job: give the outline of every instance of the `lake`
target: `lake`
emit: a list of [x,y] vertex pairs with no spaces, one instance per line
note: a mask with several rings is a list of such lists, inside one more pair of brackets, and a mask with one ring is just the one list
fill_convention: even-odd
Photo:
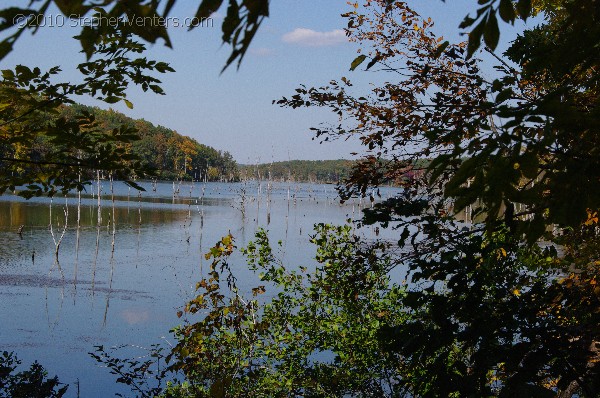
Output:
[[[70,385],[67,397],[77,396],[77,388],[82,397],[103,397],[129,391],[115,384],[115,378],[88,355],[98,344],[106,347],[125,346],[129,352],[142,357],[152,343],[173,344],[173,337],[168,331],[183,321],[175,315],[195,293],[195,285],[208,270],[209,264],[203,256],[221,237],[231,232],[239,248],[251,241],[258,227],[267,229],[272,242],[283,241],[280,256],[292,267],[313,264],[314,247],[309,242],[313,224],[321,222],[340,224],[360,217],[362,207],[371,205],[371,201],[355,199],[341,205],[334,186],[317,184],[249,182],[241,183],[140,183],[147,191],[139,192],[122,183],[103,181],[100,186],[92,185],[82,196],[24,199],[11,195],[0,196],[0,350],[15,351],[25,365],[37,360],[46,368],[51,376],[58,375],[61,381]],[[258,279],[239,256],[233,258],[233,267],[241,289],[249,290],[258,284]],[[376,236],[372,228],[364,228],[356,232],[370,239]],[[381,188],[381,195],[385,198],[398,193],[396,188]]]

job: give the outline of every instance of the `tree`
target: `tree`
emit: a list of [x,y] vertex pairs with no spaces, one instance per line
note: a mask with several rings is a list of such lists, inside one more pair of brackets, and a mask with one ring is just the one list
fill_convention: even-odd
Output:
[[[398,79],[375,88],[368,97],[364,92],[354,95],[352,83],[347,78],[318,89],[302,87],[292,98],[279,101],[283,106],[326,106],[346,123],[316,130],[320,137],[358,135],[368,150],[365,160],[357,166],[341,192],[347,197],[365,192],[386,178],[393,178],[420,159],[430,159],[422,179],[406,180],[404,195],[384,202],[365,212],[364,222],[391,225],[400,231],[398,245],[405,250],[395,263],[409,268],[408,277],[414,287],[402,302],[412,316],[405,324],[382,329],[384,343],[404,360],[410,370],[403,381],[419,396],[513,396],[517,394],[570,396],[576,392],[589,397],[598,395],[598,297],[595,288],[597,278],[597,210],[600,204],[597,157],[598,137],[598,7],[593,1],[577,0],[546,4],[545,23],[520,35],[503,57],[488,50],[497,60],[498,77],[490,82],[480,73],[472,42],[452,45],[432,33],[433,22],[421,18],[403,3],[369,2],[366,15],[356,10],[347,14],[352,39],[372,48],[352,62],[351,71],[369,59],[367,69],[381,66]],[[496,43],[496,33],[480,24],[472,33],[472,38],[483,33],[486,43]],[[456,221],[456,215],[466,209],[478,222],[471,226]],[[510,2],[501,2],[499,13],[515,13]],[[487,21],[494,18],[491,14],[480,18]]]
[[0,397],[23,398],[58,398],[63,397],[67,390],[67,386],[60,383],[57,377],[51,378],[47,378],[47,373],[43,367],[36,362],[32,364],[28,370],[17,372],[18,366],[22,363],[15,355],[5,351],[0,354]]
[[[4,58],[12,49],[23,32],[30,30],[35,33],[44,22],[50,6],[55,5],[66,19],[75,20],[88,17],[95,23],[82,23],[81,31],[77,38],[89,60],[77,66],[85,81],[80,84],[54,83],[61,70],[57,67],[44,72],[38,68],[20,65],[14,70],[4,70],[0,90],[0,168],[0,193],[21,186],[19,194],[28,197],[45,194],[53,195],[59,190],[66,192],[72,189],[82,190],[94,172],[124,180],[131,185],[139,188],[132,180],[149,172],[137,157],[128,152],[132,142],[139,139],[134,128],[122,124],[107,135],[95,122],[93,115],[85,114],[75,120],[55,116],[64,104],[73,104],[73,96],[86,95],[110,104],[122,101],[130,108],[134,105],[127,100],[126,91],[130,84],[138,85],[145,91],[164,94],[159,81],[152,73],[174,72],[170,65],[141,57],[146,48],[139,40],[152,43],[162,38],[170,47],[165,21],[176,1],[125,1],[115,0],[103,2],[101,7],[94,1],[47,1],[32,2],[28,8],[11,7],[0,10],[0,30],[7,33],[0,43],[0,59]],[[231,0],[223,26],[224,40],[232,44],[233,52],[226,66],[238,58],[240,62],[254,34],[268,11],[267,2],[244,2],[240,5]],[[200,21],[208,17],[221,6],[222,1],[201,1],[194,19]],[[49,142],[56,150],[51,152],[36,152],[34,148],[39,141]],[[182,167],[188,167],[189,154],[186,154]]]
[[[122,101],[129,107],[134,106],[126,99],[126,88],[131,83],[163,95],[159,80],[146,74],[153,71],[161,73],[173,70],[164,63],[137,58],[131,62],[129,55],[143,52],[146,48],[137,41],[153,43],[161,39],[169,48],[171,44],[167,29],[171,12],[177,0],[109,0],[98,3],[86,0],[67,1],[59,0],[36,0],[26,8],[14,7],[0,9],[0,31],[7,33],[0,43],[0,60],[10,53],[20,37],[26,31],[37,32],[47,19],[52,6],[59,10],[64,20],[72,23],[85,18],[92,23],[81,23],[80,34],[76,37],[89,61],[78,66],[86,81],[78,86],[67,83],[51,84],[50,77],[56,77],[60,70],[56,67],[46,72],[33,67],[20,66],[17,71],[5,71],[4,78],[2,107],[3,147],[2,168],[10,171],[3,176],[0,188],[13,190],[17,185],[31,185],[22,195],[29,196],[45,193],[52,195],[59,189],[65,191],[75,187],[82,189],[81,170],[97,170],[101,168],[99,164],[90,160],[94,151],[89,149],[96,144],[78,142],[69,132],[80,130],[94,121],[90,120],[69,126],[57,125],[53,132],[53,123],[42,125],[30,119],[52,113],[60,104],[71,103],[73,95],[88,95],[109,103]],[[200,0],[195,14],[189,18],[189,29],[197,27],[226,3],[227,12],[222,24],[223,41],[231,45],[232,51],[223,69],[237,61],[239,66],[263,20],[269,15],[269,0]],[[478,47],[482,37],[488,46],[495,47],[499,34],[496,12],[507,22],[513,22],[518,15],[525,19],[531,11],[531,3],[526,0],[519,0],[516,13],[510,0],[504,0],[496,7],[497,0],[493,0],[479,7],[477,18],[466,18],[463,24],[465,28],[477,23],[472,33],[469,49],[469,55]],[[111,146],[104,142],[104,158],[109,160],[102,171],[123,179],[148,172],[132,157],[123,162],[118,161],[125,153],[112,152],[112,148],[130,144],[136,138],[133,129],[116,137],[103,136],[102,140],[110,140]],[[38,139],[56,140],[56,131],[72,155],[67,159],[50,156],[38,159],[25,159],[19,148],[31,148]],[[65,167],[68,172],[62,175],[55,170],[56,166]],[[15,98],[28,100],[17,104]],[[394,1],[386,0],[386,4],[391,7]]]
[[[321,266],[306,278],[277,264],[263,235],[258,236],[260,244],[245,251],[265,280],[284,290],[258,313],[256,301],[243,300],[230,277],[231,295],[224,295],[220,272],[227,268],[223,260],[234,250],[231,238],[225,238],[209,254],[215,260],[210,278],[200,283],[201,294],[186,307],[191,314],[208,308],[209,316],[179,329],[179,344],[172,354],[173,368],[182,370],[189,384],[177,385],[165,394],[224,396],[267,392],[284,395],[340,396],[371,393],[422,396],[573,396],[597,396],[599,326],[597,179],[599,7],[591,0],[573,0],[541,4],[546,19],[540,27],[525,32],[504,56],[492,53],[499,36],[497,13],[506,22],[528,17],[533,6],[526,1],[493,0],[482,4],[476,18],[465,19],[463,27],[474,26],[468,43],[453,45],[433,35],[432,25],[401,2],[367,1],[365,14],[357,8],[348,14],[350,37],[373,47],[350,64],[355,71],[368,59],[367,69],[383,67],[399,79],[374,88],[371,95],[355,94],[348,78],[318,89],[302,87],[293,97],[278,102],[287,106],[328,106],[341,117],[342,125],[318,129],[318,136],[359,134],[368,151],[366,159],[357,165],[342,192],[346,196],[363,194],[384,179],[396,179],[418,161],[427,165],[421,178],[405,179],[405,194],[376,205],[366,213],[364,221],[398,229],[399,238],[394,247],[380,243],[364,247],[343,231],[315,236]],[[476,51],[482,39],[498,62],[498,78],[488,82],[479,71]],[[387,274],[401,267],[407,268],[411,285],[405,292],[387,281]],[[461,209],[473,210],[477,224],[459,222],[455,216]],[[331,353],[330,361],[315,360],[315,352]],[[363,353],[352,343],[365,342]]]
[[[90,61],[79,65],[79,69],[84,76],[84,82],[79,84],[51,82],[61,70],[57,67],[46,72],[20,65],[13,70],[2,70],[3,80],[0,85],[0,133],[2,137],[2,150],[0,182],[0,193],[21,185],[28,186],[21,194],[27,196],[46,194],[52,195],[59,189],[66,191],[74,188],[82,190],[91,170],[101,170],[118,178],[128,181],[143,170],[137,158],[127,153],[125,145],[137,139],[136,130],[124,124],[107,133],[95,123],[95,117],[86,112],[72,120],[58,114],[65,104],[73,104],[72,95],[86,95],[111,103],[126,99],[126,89],[131,83],[139,85],[144,89],[160,93],[159,80],[146,74],[153,71],[164,73],[172,70],[167,64],[134,57],[144,51],[145,47],[131,38],[113,35],[105,37],[95,49],[95,55]],[[28,155],[38,140],[47,140],[55,150],[38,159]]]

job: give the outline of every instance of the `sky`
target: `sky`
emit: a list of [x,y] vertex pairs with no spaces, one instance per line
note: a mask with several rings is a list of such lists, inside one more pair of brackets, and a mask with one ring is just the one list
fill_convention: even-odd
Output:
[[[225,9],[220,10],[213,16],[214,24],[199,27],[191,32],[181,27],[170,27],[169,32],[174,48],[170,49],[160,42],[150,46],[146,57],[170,63],[177,72],[160,75],[166,95],[161,96],[135,89],[128,90],[128,98],[135,105],[132,111],[123,104],[108,105],[85,98],[76,99],[85,104],[115,109],[135,118],[141,118],[191,137],[202,143],[231,153],[238,162],[247,164],[296,159],[317,160],[351,158],[351,152],[362,152],[358,141],[337,141],[320,144],[309,129],[337,119],[329,111],[322,109],[285,109],[272,104],[273,100],[292,95],[300,84],[318,87],[343,76],[366,83],[373,79],[373,72],[349,71],[349,65],[357,55],[357,44],[347,42],[343,30],[347,23],[340,15],[351,8],[345,0],[271,0],[270,18],[265,20],[240,68],[231,67],[222,74],[221,70],[231,50],[222,44],[220,26]],[[45,27],[33,36],[23,36],[17,43],[14,51],[0,62],[0,69],[11,68],[18,64],[48,68],[58,65],[63,69],[62,80],[80,80],[76,65],[85,60],[78,42],[72,38],[79,30],[66,25],[61,27]],[[461,40],[457,26],[466,14],[477,9],[475,0],[419,0],[407,2],[424,16],[430,16],[436,23],[435,31],[454,41]],[[194,15],[199,0],[180,0],[170,14],[181,20]],[[505,45],[517,29],[504,26],[501,45]],[[11,5],[27,6],[29,0],[3,0],[3,7]],[[49,18],[58,14],[55,10],[49,10]]]

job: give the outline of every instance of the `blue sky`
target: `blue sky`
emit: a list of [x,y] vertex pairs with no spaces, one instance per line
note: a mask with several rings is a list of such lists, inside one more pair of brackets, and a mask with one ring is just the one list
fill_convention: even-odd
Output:
[[[231,153],[239,163],[266,162],[293,159],[326,159],[351,158],[350,152],[360,152],[360,144],[351,141],[320,144],[314,140],[309,128],[334,119],[328,111],[316,109],[288,110],[271,104],[274,99],[291,95],[299,84],[318,86],[343,76],[365,82],[373,78],[371,72],[347,71],[356,54],[357,46],[346,41],[340,31],[347,23],[340,15],[350,9],[345,0],[273,0],[271,4],[271,15],[261,28],[240,69],[233,67],[220,74],[230,48],[221,44],[220,11],[215,17],[213,26],[200,27],[190,32],[183,28],[170,28],[170,34],[175,49],[168,49],[161,43],[149,47],[148,57],[169,62],[177,72],[161,76],[167,95],[163,97],[133,89],[127,94],[134,105],[133,111],[118,103],[111,107],[129,115],[171,128],[200,142]],[[78,30],[68,27],[47,27],[34,36],[22,37],[15,49],[0,65],[4,69],[18,64],[45,67],[60,65],[64,71],[63,80],[77,79],[76,65],[84,59],[77,42],[71,38]],[[423,15],[432,17],[436,24],[436,31],[453,40],[460,40],[457,27],[463,16],[475,10],[475,0],[421,0],[410,4]],[[193,14],[198,1],[180,0],[171,15],[183,19]],[[106,104],[80,99],[84,103],[109,108]],[[511,35],[504,26],[502,31],[504,44]],[[5,3],[26,5],[28,1],[14,1]]]

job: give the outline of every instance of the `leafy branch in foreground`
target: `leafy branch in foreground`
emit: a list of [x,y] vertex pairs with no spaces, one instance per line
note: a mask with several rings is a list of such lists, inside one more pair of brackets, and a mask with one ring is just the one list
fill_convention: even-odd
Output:
[[[357,163],[341,192],[346,198],[361,194],[400,174],[418,159],[431,159],[425,174],[404,181],[404,192],[367,210],[363,223],[390,226],[398,231],[395,266],[408,270],[409,290],[402,305],[411,316],[405,324],[382,330],[381,342],[398,355],[409,370],[401,381],[417,396],[598,396],[599,291],[597,210],[600,206],[598,151],[598,76],[599,58],[598,5],[588,0],[549,1],[543,8],[544,23],[519,35],[505,55],[494,54],[496,74],[494,80],[484,77],[470,43],[450,44],[434,34],[432,20],[419,16],[403,2],[373,1],[347,14],[350,38],[363,46],[350,68],[356,71],[368,59],[367,69],[388,72],[386,82],[361,91],[346,77],[319,88],[300,87],[294,95],[277,102],[289,107],[323,106],[338,115],[341,123],[314,129],[320,138],[359,136],[366,150],[365,159]],[[473,224],[456,221],[461,211],[472,213]],[[495,42],[495,34],[482,27],[478,33]],[[498,2],[482,2],[491,13]],[[478,18],[489,19],[491,14],[479,13]]]
[[[106,0],[100,3],[86,0],[38,0],[32,2],[27,8],[13,7],[0,10],[0,31],[11,32],[0,43],[0,60],[10,53],[23,32],[30,31],[35,34],[44,23],[52,4],[61,12],[65,20],[73,23],[85,17],[94,17],[95,24],[83,24],[80,33],[76,38],[80,41],[84,53],[90,58],[94,52],[94,48],[103,38],[118,29],[126,35],[136,35],[151,44],[161,40],[169,47],[173,47],[168,32],[169,18],[177,0],[156,0],[152,1],[140,0]],[[223,6],[227,5],[226,15],[221,25],[223,42],[231,45],[231,53],[227,60],[223,70],[236,61],[239,67],[258,30],[265,18],[269,16],[270,5],[268,0],[198,0],[195,14],[189,16],[190,30],[198,28]],[[464,30],[476,24],[469,36],[469,55],[473,54],[482,41],[494,50],[499,40],[500,32],[497,15],[505,22],[513,24],[516,19],[526,19],[535,12],[549,9],[553,2],[549,1],[541,1],[534,5],[531,0],[520,0],[514,4],[511,0],[488,0],[480,3],[475,17],[467,16],[459,27]],[[384,0],[385,5],[392,8],[399,2],[393,0]],[[41,3],[39,7],[32,7],[36,3]],[[144,23],[135,22],[140,20]]]
[[[186,323],[175,330],[178,342],[168,357],[172,382],[161,392],[164,397],[244,397],[277,396],[344,396],[348,394],[387,396],[395,390],[401,373],[397,356],[379,346],[377,336],[382,325],[397,326],[408,316],[399,306],[405,290],[390,281],[387,275],[390,264],[383,244],[368,245],[353,235],[351,226],[336,227],[320,224],[311,240],[317,246],[316,267],[292,269],[282,263],[273,251],[265,231],[256,232],[256,240],[241,250],[251,268],[264,284],[252,289],[247,298],[240,292],[228,262],[236,250],[231,236],[224,237],[206,256],[213,259],[209,276],[198,283],[199,295],[188,303],[181,315],[189,319],[200,318],[192,323]],[[127,367],[127,361],[105,358],[101,362]]]
[[28,370],[18,371],[17,370],[21,362],[14,354],[5,351],[0,354],[0,397],[5,398],[59,398],[63,397],[69,386],[59,382],[58,377],[48,378],[45,369],[37,362],[33,363]]
[[[117,33],[123,37],[134,35],[148,43],[155,43],[161,39],[169,48],[173,46],[167,29],[172,23],[171,12],[177,0],[107,0],[100,2],[85,0],[38,0],[30,2],[27,8],[15,7],[0,9],[0,30],[7,33],[0,43],[0,60],[10,53],[23,33],[29,31],[35,34],[52,16],[56,8],[64,18],[62,20],[72,25],[82,27],[76,38],[80,43],[83,51],[89,59],[95,54],[97,45],[107,37]],[[212,15],[220,9],[222,5],[227,4],[227,12],[222,24],[223,42],[230,44],[232,49],[224,69],[237,60],[239,66],[263,20],[269,15],[269,0],[197,0],[197,11],[185,19],[190,30],[198,28],[208,22],[212,23]],[[83,23],[87,20],[94,23]]]
[[78,66],[84,77],[84,83],[52,83],[61,70],[57,66],[46,72],[20,65],[13,70],[3,70],[0,86],[0,193],[22,186],[20,194],[26,197],[44,194],[53,195],[59,188],[63,193],[73,189],[82,190],[91,173],[100,172],[126,181],[132,186],[139,188],[131,179],[150,171],[141,166],[139,159],[128,151],[128,145],[138,139],[137,132],[132,126],[122,125],[109,132],[99,129],[94,116],[85,112],[75,118],[68,119],[60,114],[65,104],[73,104],[72,96],[88,96],[109,103],[126,100],[126,89],[131,84],[140,85],[142,89],[162,93],[158,79],[147,74],[154,71],[161,73],[173,71],[168,65],[137,56],[145,51],[145,47],[128,37],[104,37],[95,50],[96,57]]
[[[291,270],[280,262],[272,250],[266,232],[258,231],[255,241],[242,250],[250,266],[267,286],[259,286],[252,290],[253,297],[245,300],[233,285],[232,295],[223,294],[216,269],[228,269],[222,252],[210,254],[214,259],[211,278],[200,282],[199,287],[205,291],[185,308],[192,314],[206,309],[203,319],[178,329],[179,343],[173,352],[174,367],[183,371],[188,382],[198,390],[198,396],[215,396],[216,391],[222,391],[224,396],[305,396],[342,395],[349,392],[386,392],[394,382],[396,362],[385,352],[380,351],[374,337],[381,323],[395,324],[404,316],[395,306],[403,292],[398,286],[388,284],[386,258],[377,254],[382,248],[378,246],[363,246],[348,227],[334,227],[322,224],[317,226],[312,242],[317,245],[317,268],[311,273],[305,268]],[[272,289],[274,295],[264,304],[257,297]]]

